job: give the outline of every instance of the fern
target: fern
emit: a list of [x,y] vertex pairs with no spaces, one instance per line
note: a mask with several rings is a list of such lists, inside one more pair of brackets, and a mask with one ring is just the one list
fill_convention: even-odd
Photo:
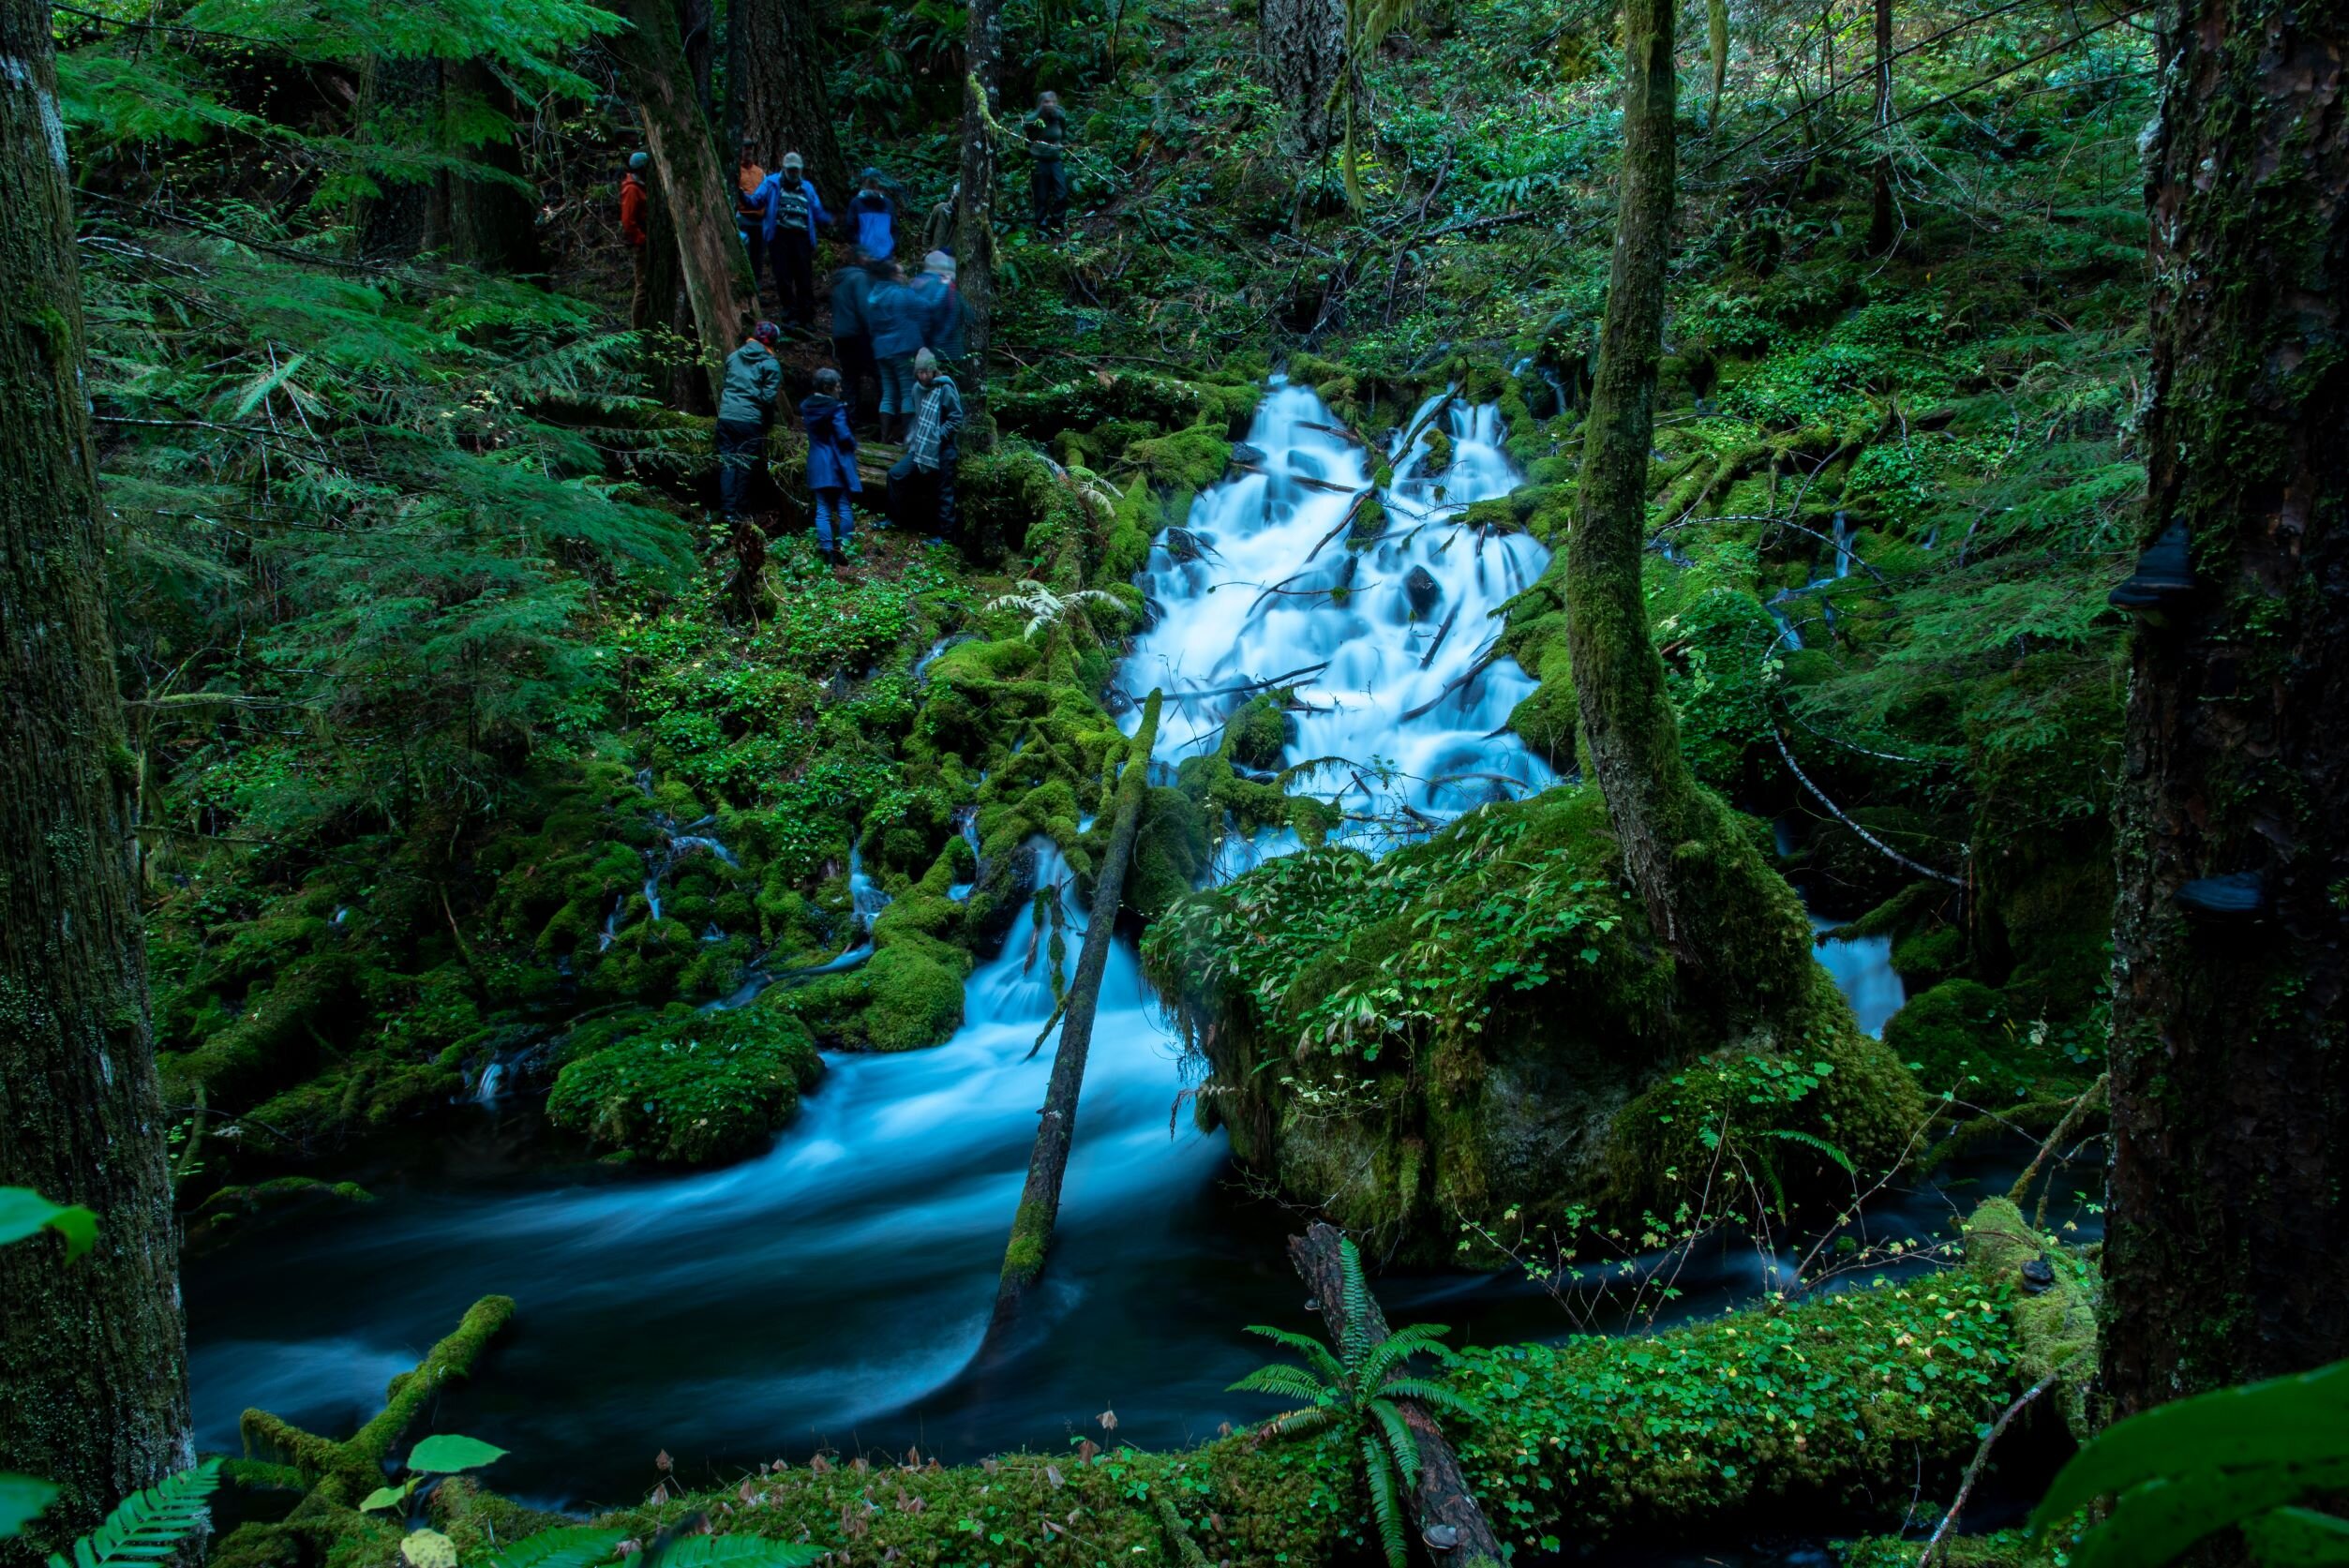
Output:
[[216,1457],[176,1473],[148,1488],[125,1498],[95,1531],[71,1544],[70,1555],[51,1554],[48,1568],[99,1568],[164,1559],[174,1555],[183,1544],[209,1527],[208,1499],[217,1487],[219,1462]]
[[1856,1175],[1856,1165],[1847,1155],[1832,1143],[1815,1135],[1796,1129],[1770,1129],[1766,1136],[1803,1145],[1827,1157],[1848,1174]]

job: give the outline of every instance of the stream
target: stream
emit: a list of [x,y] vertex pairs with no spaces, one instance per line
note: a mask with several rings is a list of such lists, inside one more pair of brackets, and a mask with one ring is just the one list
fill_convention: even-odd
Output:
[[[1037,1307],[1001,1352],[974,1365],[1052,1057],[1029,1053],[1052,1005],[1031,907],[968,984],[965,1026],[944,1047],[897,1055],[834,1055],[799,1118],[764,1157],[712,1172],[649,1174],[548,1161],[550,1145],[535,1112],[487,1094],[427,1145],[355,1175],[379,1182],[373,1205],[306,1212],[190,1260],[186,1280],[199,1443],[234,1453],[237,1412],[252,1404],[338,1436],[379,1409],[385,1386],[485,1292],[516,1297],[518,1316],[475,1381],[449,1391],[429,1421],[510,1448],[493,1477],[501,1489],[546,1505],[618,1504],[651,1491],[663,1448],[688,1483],[731,1478],[752,1463],[816,1447],[920,1449],[953,1462],[1009,1448],[1064,1448],[1114,1409],[1118,1440],[1177,1445],[1266,1413],[1265,1401],[1224,1387],[1269,1357],[1244,1324],[1308,1325],[1303,1294],[1279,1245],[1294,1219],[1232,1180],[1223,1139],[1193,1129],[1177,1048],[1121,941],[1107,971],[1056,1244]],[[1384,844],[1496,798],[1544,788],[1554,775],[1500,726],[1534,683],[1510,661],[1489,659],[1490,610],[1540,574],[1547,553],[1523,534],[1483,536],[1456,525],[1464,503],[1514,486],[1494,411],[1436,399],[1399,441],[1383,541],[1351,552],[1336,537],[1373,463],[1309,392],[1275,384],[1249,434],[1256,456],[1160,542],[1143,583],[1158,612],[1119,677],[1128,693],[1167,688],[1159,763],[1210,746],[1244,686],[1309,667],[1287,763],[1340,757],[1300,782],[1348,811],[1347,835]],[[1387,1275],[1379,1292],[1394,1318],[1447,1321],[1475,1342],[1557,1337],[1573,1327],[1545,1292],[1512,1275]],[[1749,1247],[1707,1246],[1686,1266],[1675,1316],[1713,1311],[1752,1296],[1773,1265]],[[1899,984],[1880,943],[1837,945],[1821,954],[1873,1028],[1899,1003]],[[1884,1226],[1923,1235],[1945,1218],[1953,1198],[1929,1187],[1872,1210]],[[1282,835],[1234,844],[1224,871],[1291,846]],[[1427,471],[1428,431],[1450,433],[1449,470]],[[1072,969],[1084,916],[1064,888]],[[1040,874],[1068,880],[1047,846]]]

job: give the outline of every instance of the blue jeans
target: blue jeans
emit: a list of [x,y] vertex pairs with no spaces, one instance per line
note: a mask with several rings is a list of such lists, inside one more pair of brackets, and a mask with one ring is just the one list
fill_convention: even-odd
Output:
[[835,543],[845,545],[853,532],[853,515],[848,492],[844,487],[825,486],[815,488],[815,521],[819,545],[826,550],[833,549]]
[[755,473],[762,456],[766,437],[765,427],[758,423],[721,419],[714,424],[714,438],[718,468],[718,485],[722,514],[731,517],[746,515]]
[[885,414],[905,413],[910,415],[915,408],[915,382],[912,354],[881,357],[877,362],[881,390],[879,411]]

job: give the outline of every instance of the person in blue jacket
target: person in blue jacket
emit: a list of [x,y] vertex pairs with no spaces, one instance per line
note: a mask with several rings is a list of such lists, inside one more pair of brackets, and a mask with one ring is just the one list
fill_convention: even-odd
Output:
[[839,370],[827,366],[815,373],[813,394],[799,405],[808,441],[807,476],[815,497],[815,529],[820,550],[828,563],[836,565],[853,532],[853,515],[849,497],[862,493],[855,457],[858,444],[849,426],[847,408],[840,396],[844,384]]
[[965,354],[964,306],[955,285],[956,267],[953,257],[942,251],[933,251],[924,258],[923,271],[910,285],[920,310],[924,345],[951,369]]
[[875,284],[865,306],[874,353],[879,367],[881,432],[884,441],[899,439],[915,409],[913,356],[924,347],[921,305],[905,280],[904,271],[897,263],[886,261],[875,265]]
[[813,269],[818,228],[833,222],[812,183],[805,178],[802,155],[793,151],[785,155],[780,170],[767,177],[759,194],[763,229],[776,281],[779,307],[785,322],[797,328],[812,328],[815,321],[815,290]]
[[862,172],[859,190],[849,203],[848,216],[855,247],[874,261],[887,261],[894,253],[894,204],[882,189],[884,177],[878,169],[867,167]]

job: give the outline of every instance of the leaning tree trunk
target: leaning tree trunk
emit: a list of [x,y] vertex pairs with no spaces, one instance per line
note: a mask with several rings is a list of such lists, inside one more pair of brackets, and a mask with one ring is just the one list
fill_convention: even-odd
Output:
[[1263,0],[1260,12],[1260,39],[1267,87],[1288,112],[1289,136],[1295,157],[1316,157],[1339,143],[1343,115],[1333,106],[1332,96],[1347,67],[1347,0]]
[[[446,199],[450,246],[456,260],[486,270],[508,273],[536,273],[544,264],[536,232],[537,202],[519,184],[526,169],[519,142],[512,136],[486,141],[468,151],[472,160],[509,178],[504,181],[447,176]],[[518,120],[520,110],[512,92],[486,65],[477,61],[446,63],[442,71],[443,112],[456,120],[485,108],[513,122]]]
[[986,373],[992,338],[995,251],[994,217],[998,157],[993,123],[1001,57],[1001,0],[969,0],[965,39],[966,79],[961,171],[961,216],[958,227],[957,288],[965,304],[967,373],[961,390],[965,406],[965,448],[981,453],[993,445],[994,425],[986,406]]
[[727,126],[755,140],[770,169],[779,167],[782,155],[795,150],[803,157],[807,176],[829,204],[837,209],[853,191],[853,182],[837,137],[823,68],[830,52],[819,39],[809,0],[735,0],[730,9],[730,55],[736,64],[727,80]]
[[1111,834],[1098,874],[1077,969],[1064,1001],[1065,1016],[1027,1171],[1001,1271],[993,1324],[999,1328],[1008,1322],[1041,1272],[1056,1221],[1099,999],[1147,787],[1150,756],[1156,737],[1162,694],[1154,689],[1145,700],[1140,724],[1114,794]]
[[609,46],[623,67],[637,102],[648,151],[657,174],[654,193],[664,201],[673,229],[707,382],[716,391],[726,359],[743,339],[756,314],[756,302],[747,259],[732,219],[736,196],[731,179],[718,163],[706,117],[694,94],[689,66],[680,39],[674,0],[628,0],[623,12],[631,25],[612,37]]
[[2349,10],[2319,0],[2171,0],[2162,41],[2164,97],[2147,184],[2153,244],[2153,401],[2147,426],[2149,533],[2170,537],[2114,597],[2148,614],[2135,636],[2117,824],[2119,896],[2117,906],[2104,1383],[2120,1415],[2216,1385],[2310,1368],[2349,1353]]
[[[1429,1554],[1431,1561],[1461,1568],[1498,1568],[1506,1556],[1448,1441],[1429,1411],[1414,1399],[1395,1401],[1418,1444],[1421,1471],[1405,1501],[1423,1541],[1449,1539],[1450,1545]],[[1342,1255],[1343,1233],[1327,1222],[1316,1222],[1301,1236],[1291,1237],[1288,1247],[1293,1263],[1311,1292],[1309,1307],[1321,1312],[1332,1345],[1343,1345],[1349,1331]],[[1385,1339],[1391,1332],[1377,1301],[1366,1292],[1364,1322],[1358,1326],[1372,1344]]]
[[1627,0],[1627,85],[1618,224],[1596,368],[1590,396],[1576,520],[1567,549],[1568,637],[1583,743],[1620,844],[1628,876],[1642,899],[1653,929],[1686,974],[1704,976],[1707,994],[1727,1015],[1748,1016],[1800,993],[1811,971],[1807,939],[1785,889],[1721,803],[1698,787],[1683,755],[1661,659],[1649,636],[1641,575],[1649,464],[1675,179],[1673,12],[1670,0]]
[[[96,1211],[97,1249],[68,1265],[52,1237],[0,1247],[0,1469],[54,1479],[63,1492],[36,1530],[53,1543],[84,1531],[121,1497],[192,1461],[175,1233],[129,832],[135,764],[126,746],[108,623],[106,551],[100,530],[84,377],[84,329],[46,2],[0,0],[0,716],[8,733],[0,817],[0,1182]],[[0,1561],[30,1561],[29,1540],[0,1546]]]

